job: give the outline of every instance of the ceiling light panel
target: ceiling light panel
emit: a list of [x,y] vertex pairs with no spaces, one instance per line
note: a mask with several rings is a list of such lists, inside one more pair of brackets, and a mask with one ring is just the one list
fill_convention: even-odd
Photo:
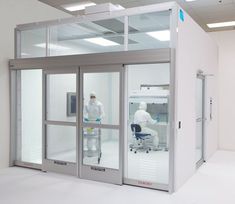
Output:
[[116,42],[105,39],[101,37],[97,37],[95,38],[90,38],[84,39],[85,41],[96,44],[102,46],[116,46],[121,44],[116,43]]
[[215,23],[208,24],[206,25],[210,28],[215,28],[226,27],[230,27],[235,26],[235,21],[227,21],[229,22],[225,22]]
[[161,30],[163,31],[159,31],[147,32],[146,34],[160,41],[170,41],[170,31],[168,30]]
[[[50,44],[49,47],[50,50],[59,50],[63,51],[66,50],[70,50],[70,48],[68,47],[62,46],[60,45]],[[35,44],[36,47],[45,48],[46,48],[46,44],[44,43],[40,43],[42,44]]]
[[83,10],[87,7],[97,5],[93,2],[89,1],[84,1],[86,2],[81,2],[76,4],[72,4],[62,5],[63,8],[67,10],[72,12],[75,11]]

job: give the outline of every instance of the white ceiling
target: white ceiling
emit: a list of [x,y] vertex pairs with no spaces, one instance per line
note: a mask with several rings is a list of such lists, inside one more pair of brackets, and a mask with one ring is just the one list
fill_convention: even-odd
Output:
[[[205,25],[208,23],[213,23],[227,21],[235,21],[235,0],[199,0],[192,2],[185,2],[185,0],[174,0],[177,2],[189,13],[192,17],[203,29],[207,31],[228,30],[235,29],[234,27],[223,28],[217,29],[210,29]],[[115,4],[119,4],[126,8],[151,4],[166,2],[171,0],[91,0],[97,4],[110,2]],[[38,0],[40,1],[57,8],[63,10],[60,6],[62,5],[75,3],[85,1],[83,0]]]

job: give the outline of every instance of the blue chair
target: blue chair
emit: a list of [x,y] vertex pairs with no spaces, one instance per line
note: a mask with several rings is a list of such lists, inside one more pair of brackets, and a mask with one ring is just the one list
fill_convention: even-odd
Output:
[[149,153],[150,150],[151,152],[151,147],[152,145],[147,142],[150,140],[151,140],[151,134],[145,133],[142,132],[141,127],[139,124],[131,124],[131,128],[132,134],[136,141],[133,145],[130,145],[130,151],[133,151],[134,149],[134,153],[137,153],[138,150],[145,151],[147,152],[145,153]]

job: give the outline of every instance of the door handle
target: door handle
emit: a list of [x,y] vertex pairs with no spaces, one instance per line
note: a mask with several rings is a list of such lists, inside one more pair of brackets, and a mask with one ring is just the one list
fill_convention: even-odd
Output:
[[213,104],[213,100],[211,96],[210,101],[210,120],[214,119],[213,118],[213,114],[212,112],[213,110],[212,106]]
[[196,122],[202,122],[202,118],[198,118],[197,117]]
[[205,118],[198,118],[197,117],[196,122],[202,122],[208,120]]

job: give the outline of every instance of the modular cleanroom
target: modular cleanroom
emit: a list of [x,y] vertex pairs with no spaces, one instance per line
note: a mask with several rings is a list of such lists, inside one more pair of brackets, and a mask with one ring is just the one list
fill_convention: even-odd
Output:
[[17,26],[15,34],[16,44],[16,58],[10,61],[11,83],[11,164],[15,165],[68,174],[81,178],[117,184],[127,184],[173,192],[183,185],[194,173],[217,149],[217,95],[215,86],[217,78],[217,47],[207,34],[195,23],[187,13],[174,2],[96,13],[91,13],[76,17],[51,21],[26,24]]

